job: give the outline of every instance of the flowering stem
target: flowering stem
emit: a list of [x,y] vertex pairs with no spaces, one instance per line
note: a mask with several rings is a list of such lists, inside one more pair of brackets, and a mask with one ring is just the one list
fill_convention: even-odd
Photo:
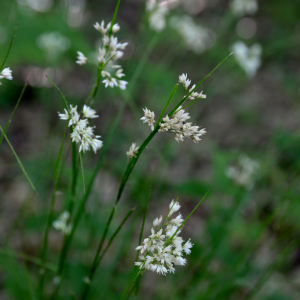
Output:
[[166,243],[166,245],[169,245],[170,243],[178,232],[183,226],[186,222],[191,216],[202,202],[206,197],[208,193],[208,190],[205,195],[203,197],[199,202],[197,205],[184,221],[182,223],[175,232],[172,236]]
[[[10,122],[11,124],[11,121],[22,98],[24,93],[27,86],[27,84],[25,84],[22,90],[16,105],[11,115],[9,120],[6,125],[4,129],[4,133],[6,133],[7,127],[8,129]],[[1,143],[4,136],[2,132],[2,134],[0,138],[0,143]]]
[[81,166],[82,175],[83,185],[83,189],[85,195],[85,185],[84,172],[83,167],[82,156],[80,152],[79,154]]
[[[132,213],[133,213],[134,209],[131,209],[127,214],[121,223],[111,237],[106,247],[102,252],[99,258],[99,255],[100,251],[97,251],[91,268],[88,277],[89,281],[92,281],[92,280],[94,276],[95,272],[99,266],[105,254],[111,245],[114,239],[117,235],[125,223]],[[87,296],[89,291],[90,285],[90,284],[91,283],[87,282],[86,283],[83,294],[81,299],[83,300],[86,299]]]
[[[92,189],[94,181],[101,167],[114,135],[117,126],[120,120],[124,110],[127,104],[131,99],[129,92],[124,95],[126,95],[125,100],[122,105],[119,111],[110,128],[106,142],[103,147],[95,169],[91,178],[87,185],[86,192],[83,197],[79,204],[77,211],[75,215],[73,224],[71,232],[69,236],[65,236],[65,240],[63,244],[63,248],[61,250],[56,274],[60,277],[63,271],[67,255],[76,229],[84,212],[85,206]],[[156,34],[150,42],[133,75],[130,86],[128,91],[133,89],[148,59],[158,40],[158,35]],[[52,83],[58,90],[65,101],[64,97],[60,91],[53,82]]]
[[16,25],[11,39],[10,42],[8,50],[4,59],[0,67],[0,72],[4,66],[6,61],[11,49],[16,33],[18,25]]
[[174,114],[178,107],[182,105],[195,90],[210,76],[213,72],[229,58],[233,53],[230,53],[227,57],[220,62],[214,69],[199,82],[195,87],[195,88],[190,91],[175,107],[168,115],[170,117]]
[[17,161],[24,174],[32,188],[35,192],[37,192],[31,180],[24,167],[23,166],[23,165],[20,160],[13,147],[9,141],[4,131],[0,125],[0,130],[1,130],[3,135],[11,149],[13,153],[14,154]]
[[38,291],[41,298],[42,298],[42,293],[44,281],[45,274],[44,271],[45,262],[47,257],[48,239],[48,235],[52,220],[53,216],[54,205],[56,196],[56,192],[58,188],[60,176],[59,175],[60,168],[62,155],[68,126],[66,124],[66,126],[63,138],[58,157],[56,162],[54,174],[54,187],[51,200],[50,209],[48,214],[46,228],[44,236],[42,251],[41,260],[41,270],[42,272],[40,278]]
[[160,115],[156,124],[157,125],[159,125],[167,108],[170,103],[170,102],[172,99],[178,87],[178,84],[176,84],[172,91],[172,92]]
[[110,37],[112,33],[112,30],[116,17],[119,7],[121,0],[118,0],[114,13],[111,23],[110,30],[109,28],[108,36]]
[[[145,222],[148,209],[148,207],[150,200],[151,192],[152,188],[150,188],[148,199],[146,206],[146,207],[145,211],[142,225],[140,234],[139,239],[139,244],[137,245],[141,245],[142,241],[143,232],[144,230],[144,226]],[[138,261],[139,251],[138,249],[137,254],[135,262],[136,261],[137,262]]]
[[102,68],[100,63],[99,62],[97,73],[96,81],[94,87],[86,101],[87,105],[90,105],[91,101],[94,100],[95,97],[97,93],[99,86],[101,77],[101,73],[103,69],[103,66]]

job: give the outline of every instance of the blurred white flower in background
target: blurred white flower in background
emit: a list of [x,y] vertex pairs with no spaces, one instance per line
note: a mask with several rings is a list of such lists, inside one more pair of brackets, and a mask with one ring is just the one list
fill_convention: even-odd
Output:
[[255,44],[250,47],[249,47],[244,43],[240,41],[238,41],[232,46],[232,50],[234,54],[234,56],[241,67],[246,73],[249,78],[253,77],[256,73],[261,64],[262,46],[259,44]]
[[151,29],[158,32],[162,30],[166,27],[166,15],[167,15],[169,11],[166,0],[165,2],[158,3],[160,2],[156,0],[148,0],[146,4],[146,10],[149,14],[149,24]]
[[59,231],[64,235],[69,235],[72,229],[72,225],[68,224],[68,221],[70,217],[70,213],[67,211],[66,211],[62,213],[57,220],[55,220],[52,224],[55,229]]
[[47,57],[50,61],[56,58],[61,54],[68,50],[70,47],[71,43],[69,39],[63,36],[58,32],[48,32],[38,36],[37,41],[37,45],[46,52]]
[[256,0],[232,0],[232,2],[230,4],[231,9],[236,16],[240,17],[246,14],[248,14],[252,15],[256,13],[258,9],[258,5]]
[[244,187],[250,189],[254,186],[255,179],[257,178],[259,170],[260,170],[260,165],[257,161],[250,158],[247,155],[243,154],[239,156],[239,157],[237,166],[229,166],[229,167],[225,169],[225,172],[226,176],[233,180],[236,184]]
[[29,9],[31,11],[39,12],[43,13],[46,12],[52,8],[53,4],[53,0],[17,0],[18,4],[23,8],[25,9]]
[[171,27],[178,31],[188,49],[191,49],[194,53],[199,54],[203,52],[214,45],[216,39],[216,35],[212,29],[205,28],[200,25],[195,23],[192,17],[186,15],[183,16],[174,16],[170,19],[170,23]]
[[85,19],[85,14],[86,0],[64,0],[65,4],[65,5],[67,8],[67,22],[70,27],[80,27],[83,23],[86,18]]

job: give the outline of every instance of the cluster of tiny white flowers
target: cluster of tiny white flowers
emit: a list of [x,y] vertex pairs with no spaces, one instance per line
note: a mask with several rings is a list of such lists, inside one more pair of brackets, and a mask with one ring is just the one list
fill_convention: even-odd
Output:
[[146,10],[149,14],[149,22],[150,28],[157,32],[161,31],[165,28],[166,24],[166,15],[168,14],[169,10],[166,4],[167,4],[165,0],[163,3],[160,3],[156,0],[148,0],[146,4]]
[[62,234],[67,235],[69,235],[72,229],[72,225],[67,223],[70,217],[70,215],[68,211],[66,211],[62,213],[57,220],[55,220],[52,224],[55,229],[62,232]]
[[[100,25],[97,21],[94,25],[95,29],[102,34],[102,45],[99,47],[97,59],[101,67],[105,67],[101,74],[103,78],[106,78],[102,81],[105,85],[105,87],[109,87],[113,88],[115,86],[121,89],[126,89],[127,82],[119,78],[124,77],[123,70],[121,66],[113,63],[123,56],[123,51],[129,43],[119,43],[118,38],[113,35],[109,33],[111,26],[110,21],[106,26],[103,20]],[[88,62],[88,60],[83,53],[78,51],[78,55],[76,63],[82,65]],[[120,26],[117,24],[112,25],[112,33],[116,33],[120,30]]]
[[214,44],[216,39],[214,31],[211,29],[205,28],[198,24],[194,22],[193,18],[187,15],[182,16],[174,16],[170,19],[170,23],[171,27],[175,29],[179,33],[188,49],[192,50],[195,54],[199,54],[203,52]]
[[135,145],[137,144],[136,143],[132,143],[131,147],[130,147],[129,151],[126,152],[127,157],[130,159],[134,158],[138,152],[139,147]]
[[138,246],[135,250],[140,250],[139,262],[134,263],[139,267],[141,271],[145,270],[150,270],[158,273],[159,274],[166,275],[166,273],[174,273],[175,271],[174,265],[186,265],[186,259],[182,257],[184,254],[190,254],[193,245],[190,241],[190,239],[186,242],[179,236],[178,236],[181,231],[183,221],[181,213],[175,218],[171,219],[171,215],[178,211],[180,208],[179,202],[172,200],[169,206],[170,210],[165,220],[161,226],[159,226],[162,221],[162,216],[154,220],[153,223],[154,228],[151,229],[151,235],[143,241],[143,245]]
[[256,161],[248,157],[248,156],[244,154],[239,156],[238,162],[238,166],[229,166],[229,167],[225,169],[225,172],[226,176],[233,180],[236,184],[247,188],[250,189],[254,186],[254,183],[259,171],[260,167],[259,163]]
[[233,52],[235,57],[237,61],[241,67],[246,73],[249,78],[253,77],[256,73],[261,64],[262,46],[259,44],[255,44],[250,47],[249,47],[244,43],[240,41],[237,41],[232,47]]
[[196,143],[200,141],[200,137],[206,133],[206,129],[201,129],[196,125],[192,125],[192,123],[190,122],[185,122],[190,118],[189,113],[185,112],[185,111],[180,105],[176,111],[171,117],[170,119],[168,115],[167,116],[163,118],[163,122],[160,123],[160,127],[159,132],[169,132],[175,134],[175,140],[178,142],[184,142],[184,138],[190,138]]
[[[190,88],[189,93],[192,93],[188,96],[187,100],[193,100],[201,98],[206,98],[206,95],[202,93],[204,92],[202,91],[199,93],[195,91],[192,91],[195,89],[196,85],[195,84]],[[179,76],[179,83],[181,83],[185,89],[185,90],[189,90],[188,89],[191,83],[191,80],[188,79],[186,74],[183,73],[183,74]]]
[[[11,80],[13,79],[12,75],[12,71],[9,67],[4,69],[3,69],[1,73],[0,74],[0,79],[6,78],[5,79]],[[0,81],[0,85],[2,84]]]
[[76,142],[76,143],[80,144],[79,152],[83,151],[84,152],[90,150],[91,147],[95,153],[101,148],[103,143],[99,140],[100,136],[94,135],[94,127],[90,127],[88,122],[88,118],[95,118],[99,116],[94,112],[96,111],[85,105],[84,105],[82,114],[84,119],[80,119],[80,116],[77,111],[77,106],[73,107],[70,104],[70,113],[64,108],[65,113],[58,113],[61,120],[69,120],[68,126],[73,126],[73,131],[71,135],[72,142]]
[[148,123],[148,124],[151,128],[152,132],[154,130],[154,126],[156,122],[155,119],[155,114],[154,112],[149,110],[146,108],[142,110],[144,111],[144,116],[140,119],[144,122],[142,123]]
[[258,5],[257,0],[233,0],[230,5],[233,12],[233,13],[239,17],[240,17],[246,14],[250,14],[252,15],[256,13],[258,9]]

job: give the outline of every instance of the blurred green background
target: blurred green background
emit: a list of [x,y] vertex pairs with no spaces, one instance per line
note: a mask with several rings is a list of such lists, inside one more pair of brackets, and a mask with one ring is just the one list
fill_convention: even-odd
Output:
[[[92,120],[104,143],[115,118],[126,100],[126,105],[89,199],[85,215],[76,233],[67,262],[67,266],[59,299],[73,299],[71,295],[79,296],[83,287],[83,281],[94,255],[116,196],[119,184],[128,161],[126,153],[133,141],[140,145],[150,132],[150,128],[140,120],[145,106],[159,115],[181,73],[187,73],[193,84],[197,83],[231,52],[235,43],[240,41],[249,47],[260,45],[261,53],[242,52],[241,47],[201,86],[206,97],[188,109],[192,122],[207,129],[207,133],[199,144],[194,144],[191,140],[178,144],[171,135],[159,133],[145,150],[129,180],[117,211],[111,234],[131,207],[136,209],[107,254],[95,277],[89,299],[119,299],[132,274],[141,223],[150,187],[152,191],[144,234],[144,238],[149,234],[154,217],[168,213],[168,203],[179,196],[182,214],[185,218],[208,190],[208,195],[186,225],[182,234],[185,239],[191,238],[194,245],[186,266],[176,268],[176,273],[162,277],[149,271],[144,274],[137,299],[245,299],[278,300],[300,299],[300,209],[299,200],[300,158],[299,103],[300,57],[300,1],[259,0],[257,12],[239,14],[234,12],[230,3],[223,0],[187,0],[169,3],[165,29],[158,31],[149,26],[149,15],[142,0],[122,0],[116,20],[120,25],[119,41],[129,43],[121,62],[129,84],[126,91],[108,88],[101,84],[93,106],[100,118]],[[92,88],[97,74],[94,65],[79,66],[75,64],[78,50],[90,57],[94,57],[101,36],[93,27],[94,22],[111,21],[117,1],[75,0],[6,0],[0,2],[0,61],[5,56],[15,25],[18,24],[15,40],[5,66],[13,69],[13,81],[1,80],[0,93],[0,124],[4,128],[27,79],[28,86],[6,134],[38,190],[38,195],[34,196],[7,143],[3,140],[0,147],[0,299],[33,299],[38,280],[39,266],[17,257],[13,253],[28,255],[39,258],[53,184],[53,171],[66,124],[58,119],[57,111],[63,112],[63,103],[58,93],[47,80],[46,74],[57,84],[69,102],[81,107]],[[71,179],[71,158],[69,157],[64,168],[55,206],[55,217],[59,216],[68,205]],[[62,241],[61,235],[52,228],[50,233],[48,261],[56,266]],[[86,153],[84,157],[84,171],[88,179],[100,154]],[[46,272],[46,294],[50,295],[53,289],[54,273]],[[181,98],[184,90],[180,87],[172,101],[173,107]],[[84,193],[80,179],[76,198],[80,199]]]

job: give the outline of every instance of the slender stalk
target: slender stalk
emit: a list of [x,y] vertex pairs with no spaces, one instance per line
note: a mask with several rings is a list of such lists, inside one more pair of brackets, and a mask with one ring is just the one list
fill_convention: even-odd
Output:
[[[4,255],[13,257],[21,259],[29,262],[41,267],[42,265],[42,263],[40,259],[34,256],[33,256],[26,254],[20,253],[16,253],[8,249],[6,249],[0,248],[0,255]],[[55,265],[49,262],[45,262],[43,266],[45,268],[49,270],[50,271],[55,272]]]
[[[16,111],[22,98],[24,93],[27,86],[27,84],[25,84],[18,99],[17,103],[11,115],[9,120],[6,125],[4,129],[4,133],[6,133],[6,129],[7,130]],[[0,138],[0,143],[1,143],[4,136],[2,132],[2,134]]]
[[14,39],[15,38],[18,25],[16,25],[11,39],[10,42],[8,50],[4,59],[0,67],[0,70],[1,72],[4,66],[6,61],[11,49]]
[[[146,206],[143,220],[141,229],[139,238],[139,242],[138,245],[140,246],[142,242],[142,238],[144,229],[145,222],[147,213],[150,200],[150,199],[152,188],[150,188],[148,199]],[[139,254],[140,251],[138,249],[136,259],[135,261],[137,262]]]
[[175,107],[168,115],[170,117],[172,116],[179,106],[181,106],[195,90],[209,77],[211,76],[213,72],[227,60],[233,53],[234,52],[232,52],[216,66],[213,70],[200,81],[195,87],[195,88],[188,93]]
[[83,185],[84,195],[85,193],[85,182],[84,175],[83,164],[82,157],[81,153],[79,154],[81,167],[82,175]]
[[13,147],[9,141],[4,131],[0,125],[0,129],[11,149],[17,160],[19,165],[28,181],[34,191],[37,192],[31,180],[24,167],[23,166],[23,165],[20,160]]
[[84,291],[81,298],[82,300],[86,299],[87,296],[90,288],[90,283],[92,280],[94,276],[95,272],[99,266],[105,254],[111,245],[113,241],[125,223],[132,213],[133,213],[134,209],[131,209],[127,214],[121,223],[111,237],[106,247],[101,254],[99,258],[99,251],[97,251],[96,255],[93,262],[92,266],[89,273],[88,280],[85,285],[84,290]]
[[68,126],[66,125],[61,145],[56,163],[54,173],[54,186],[51,199],[50,205],[50,209],[48,214],[46,226],[43,243],[42,250],[41,261],[42,267],[41,265],[41,270],[39,283],[38,292],[39,293],[41,299],[43,296],[43,289],[45,276],[44,267],[46,260],[47,256],[48,242],[48,236],[50,228],[52,223],[54,207],[56,197],[56,193],[59,185],[60,176],[61,162],[66,135]]
[[111,24],[108,35],[110,37],[112,34],[112,29],[115,22],[115,21],[119,7],[121,0],[118,0],[114,13],[111,23]]

